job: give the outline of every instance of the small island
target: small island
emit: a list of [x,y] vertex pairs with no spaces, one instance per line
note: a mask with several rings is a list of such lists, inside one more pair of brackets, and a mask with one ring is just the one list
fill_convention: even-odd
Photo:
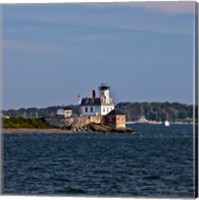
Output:
[[80,106],[79,107],[79,115],[73,115],[71,110],[58,109],[56,118],[45,118],[46,122],[51,125],[57,127],[64,128],[73,132],[81,132],[86,133],[84,132],[111,133],[130,133],[134,131],[130,128],[126,128],[126,115],[119,110],[115,108],[115,104],[109,93],[110,87],[107,83],[103,83],[98,87],[99,91],[99,97],[97,97],[94,89],[92,92],[92,96],[83,98],[79,102]]
[[98,87],[99,91],[98,97],[93,89],[90,97],[80,98],[80,95],[77,96],[78,103],[77,105],[63,106],[53,106],[45,108],[21,108],[18,110],[11,109],[6,111],[7,110],[1,110],[2,126],[2,132],[7,133],[26,133],[24,132],[31,133],[135,133],[132,129],[126,127],[126,124],[142,123],[149,124],[163,124],[166,120],[173,124],[188,124],[193,123],[193,106],[175,102],[171,103],[167,102],[151,102],[153,103],[144,102],[140,103],[136,102],[121,102],[116,105],[110,95],[110,87],[107,83],[103,83]]
[[62,119],[54,118],[49,120],[52,120],[55,124],[56,122],[56,126],[51,125],[43,118],[31,119],[27,119],[20,117],[16,118],[12,117],[3,120],[3,126],[2,133],[103,133],[107,134],[112,133],[133,133],[135,132],[131,129],[126,127],[127,128],[116,128],[102,124],[92,123],[88,124],[84,126],[78,126],[71,124],[66,123],[66,119],[64,123]]
[[4,128],[29,128],[36,129],[34,128],[41,129],[55,129],[53,128],[60,129],[62,133],[64,131],[70,133],[131,133],[134,131],[130,128],[126,128],[126,117],[124,113],[115,108],[115,104],[113,100],[109,94],[110,86],[106,83],[102,83],[99,87],[99,97],[96,97],[96,93],[94,89],[92,92],[92,96],[90,97],[82,98],[79,109],[79,115],[73,114],[72,110],[65,110],[62,108],[58,109],[56,116],[37,119],[14,118],[4,119]]

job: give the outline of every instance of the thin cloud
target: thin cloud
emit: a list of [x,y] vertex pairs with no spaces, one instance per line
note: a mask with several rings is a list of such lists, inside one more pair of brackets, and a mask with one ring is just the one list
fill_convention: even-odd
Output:
[[172,1],[168,2],[137,2],[129,4],[129,5],[133,7],[142,9],[151,11],[160,12],[158,13],[162,12],[173,15],[184,14],[194,13],[195,3],[192,1],[185,1],[187,2],[181,1],[170,2]]
[[55,52],[55,47],[52,46],[48,44],[44,44],[32,42],[19,41],[13,40],[6,40],[4,41],[3,42],[3,50],[21,51],[29,52],[46,53],[51,53]]
[[[3,28],[6,35],[11,33],[16,36],[20,33],[26,34],[29,38],[33,37],[40,40],[45,39],[42,43],[25,41],[21,38],[18,40],[6,40],[3,47],[5,49],[30,52],[52,53],[56,51],[64,51],[60,48],[65,45],[59,42],[72,40],[81,41],[100,41],[121,39],[120,36],[128,31],[135,31],[150,32],[166,34],[193,35],[193,28],[187,23],[178,23],[172,20],[171,18],[176,16],[169,16],[169,21],[152,20],[145,14],[129,13],[126,15],[118,15],[118,12],[96,12],[94,15],[93,12],[87,14],[79,12],[80,13],[75,13],[59,12],[55,15],[43,7],[44,12],[38,11],[36,13],[32,10],[27,9],[23,12],[18,12],[21,10],[13,10],[16,12],[5,12],[4,16],[4,20],[8,19],[8,22],[5,22]],[[178,2],[142,2],[120,3],[101,3],[81,4],[85,6],[97,6],[109,8],[112,6],[112,8],[123,6],[130,8],[152,11],[162,13],[166,13],[172,15],[188,13],[193,13],[195,2]],[[9,20],[20,20],[24,23],[19,27],[16,22],[15,26],[9,26]],[[50,39],[54,39],[50,41],[57,42],[57,46],[46,42]],[[59,28],[52,28],[48,25],[55,25]],[[34,23],[29,23],[29,21],[37,22],[40,24]],[[166,19],[168,16],[165,16]]]
[[123,25],[123,29],[125,30],[136,31],[147,32],[163,34],[179,35],[183,35],[192,36],[194,33],[192,29],[190,30],[185,29],[187,28],[181,27],[177,27],[177,28],[173,26],[171,27],[167,26],[163,26],[158,24],[155,26],[144,26],[137,24],[133,25]]
[[138,8],[150,11],[158,12],[160,13],[173,14],[177,15],[178,14],[189,14],[194,12],[195,4],[195,2],[193,1],[161,1],[157,2],[156,1],[152,2],[122,2],[124,3],[114,2],[96,3],[87,3],[83,4],[86,5],[88,7],[98,7],[99,9],[103,9],[109,7],[127,7]]
[[93,34],[91,35],[86,35],[71,37],[68,39],[73,39],[83,41],[99,41],[112,40],[116,39],[115,35],[111,34]]

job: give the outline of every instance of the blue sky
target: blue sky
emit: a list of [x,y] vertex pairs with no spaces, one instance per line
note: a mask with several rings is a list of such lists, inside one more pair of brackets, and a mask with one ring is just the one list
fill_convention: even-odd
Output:
[[45,107],[55,105],[68,105],[77,103],[75,98],[78,94],[82,97],[91,96],[92,89],[97,89],[100,83],[107,82],[111,87],[111,94],[116,103],[123,101],[146,101],[153,102],[164,101],[188,103],[193,103],[194,27],[194,2],[134,2],[130,3],[93,3],[61,4],[3,5],[3,67],[2,71],[3,79],[3,109],[26,107]]

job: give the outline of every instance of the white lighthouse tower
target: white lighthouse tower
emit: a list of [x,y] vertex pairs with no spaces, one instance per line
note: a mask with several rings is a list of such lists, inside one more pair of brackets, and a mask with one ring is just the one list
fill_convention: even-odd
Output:
[[101,102],[102,103],[101,106],[101,115],[105,115],[114,109],[114,104],[112,98],[110,96],[110,86],[106,83],[102,83],[99,87],[100,96]]
[[114,107],[114,103],[109,93],[110,89],[110,86],[106,83],[102,83],[99,87],[99,97],[96,97],[95,90],[93,90],[92,97],[90,98],[87,97],[82,99],[81,103],[80,110],[81,115],[85,115],[89,116],[94,115],[101,115],[103,116],[107,114],[113,110],[115,106]]
[[110,92],[110,87],[107,83],[103,83],[98,87],[99,89],[100,94],[100,98],[101,98],[103,103],[105,104],[109,104],[110,103],[112,99],[110,97],[109,90]]

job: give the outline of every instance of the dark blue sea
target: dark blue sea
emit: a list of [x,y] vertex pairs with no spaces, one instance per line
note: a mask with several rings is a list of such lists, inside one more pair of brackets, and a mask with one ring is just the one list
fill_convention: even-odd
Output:
[[72,196],[78,195],[83,196],[113,196],[152,197],[194,197],[193,142],[193,125],[173,125],[166,127],[162,125],[132,124],[131,126],[136,132],[136,134],[37,134],[3,134],[3,164],[2,168],[3,180],[3,185],[2,194],[59,195]]

